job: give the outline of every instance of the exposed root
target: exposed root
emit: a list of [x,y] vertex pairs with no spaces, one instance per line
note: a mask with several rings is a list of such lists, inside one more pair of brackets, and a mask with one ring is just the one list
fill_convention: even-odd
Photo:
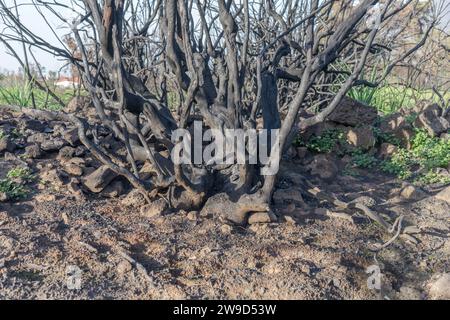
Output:
[[350,203],[352,204],[348,204],[348,208],[353,207],[360,210],[361,211],[367,216],[371,219],[378,223],[380,225],[387,231],[390,233],[392,228],[389,224],[388,222],[387,222],[376,213],[370,209],[366,206],[360,203]]
[[[363,204],[359,203],[348,203],[338,199],[338,198],[331,194],[326,193],[316,186],[312,185],[305,177],[302,177],[303,188],[311,195],[314,196],[320,200],[326,201],[334,205],[340,209],[357,209],[363,213],[372,220],[378,223],[387,233],[391,234],[396,231],[396,232],[392,238],[375,250],[378,252],[391,244],[399,237],[406,239],[414,243],[418,243],[416,239],[408,234],[416,231],[417,228],[410,227],[406,230],[402,230],[403,215],[399,216],[394,222],[392,226],[378,214]],[[336,214],[330,215],[352,221],[351,216],[345,213],[334,213]]]
[[397,231],[392,238],[379,247],[374,250],[378,252],[386,248],[398,238],[401,233],[402,229],[402,227],[403,215],[401,215],[396,221],[392,227],[392,233],[395,228],[397,224]]
[[351,215],[343,212],[341,212],[327,211],[327,214],[325,214],[329,217],[342,219],[346,220],[350,222],[353,222],[353,219]]

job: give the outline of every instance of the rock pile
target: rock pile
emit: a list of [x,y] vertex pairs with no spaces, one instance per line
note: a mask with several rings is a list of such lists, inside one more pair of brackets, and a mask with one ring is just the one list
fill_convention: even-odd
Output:
[[[72,124],[58,121],[40,121],[27,116],[0,109],[0,155],[9,165],[9,169],[17,167],[25,168],[33,173],[38,189],[51,191],[52,190],[65,193],[78,199],[84,199],[83,191],[91,193],[96,193],[106,197],[117,197],[124,193],[128,187],[127,183],[93,157],[81,143],[79,139],[77,130]],[[72,100],[67,107],[68,111],[84,112],[89,122],[94,125],[95,132],[87,132],[88,136],[93,137],[99,141],[104,148],[120,148],[120,144],[115,144],[110,131],[106,128],[97,123],[96,114],[88,98],[84,97],[77,97]],[[0,179],[5,179],[7,171],[4,164],[0,174]]]
[[[344,98],[325,122],[315,125],[300,133],[299,138],[303,145],[296,148],[297,158],[309,169],[310,173],[324,179],[332,180],[339,171],[350,159],[347,155],[355,151],[365,152],[371,156],[376,156],[383,160],[390,158],[400,147],[410,149],[416,128],[424,130],[431,136],[446,139],[450,138],[450,113],[446,113],[436,104],[418,104],[415,108],[407,109],[402,109],[395,113],[385,116],[378,115],[376,109],[349,98]],[[318,137],[326,137],[322,140],[323,146],[317,146],[317,140],[313,148],[329,148],[324,154],[312,153],[306,145]],[[338,137],[334,136],[335,145],[331,148],[327,145],[327,132],[339,132]]]

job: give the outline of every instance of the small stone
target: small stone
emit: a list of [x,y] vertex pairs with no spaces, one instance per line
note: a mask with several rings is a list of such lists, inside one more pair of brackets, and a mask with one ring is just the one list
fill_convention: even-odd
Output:
[[413,200],[419,200],[425,197],[426,197],[426,195],[424,191],[423,191],[418,187],[416,187],[412,185],[407,185],[409,186],[404,187],[401,192],[400,194],[404,199]]
[[41,143],[41,149],[48,152],[58,151],[63,147],[64,147],[66,143],[63,139],[59,138],[52,138],[54,139],[45,140],[45,141]]
[[163,199],[157,199],[151,203],[143,206],[142,208],[141,206],[141,215],[147,218],[151,218],[159,216],[166,210],[168,206],[166,201]]
[[232,230],[232,226],[231,226],[227,224],[223,224],[220,228],[221,232],[224,234],[231,234]]
[[117,181],[114,181],[105,188],[101,193],[102,196],[109,198],[116,198],[123,194],[125,190],[125,187],[123,182],[119,180],[115,180]]
[[376,205],[376,201],[372,197],[366,196],[360,196],[351,201],[350,203],[358,203],[366,206],[370,208]]
[[292,217],[288,215],[284,216],[283,217],[286,223],[294,225],[297,223],[295,219]]
[[14,142],[10,140],[11,139],[7,136],[0,138],[0,152],[6,151],[11,152],[12,152],[15,150],[16,146]]
[[135,189],[133,189],[121,200],[121,204],[124,206],[141,206],[145,205],[145,199],[141,192],[139,190]]
[[132,269],[132,267],[131,263],[126,260],[123,260],[118,264],[117,268],[117,272],[121,275],[123,275],[131,271]]
[[276,216],[273,213],[269,212],[256,212],[252,214],[251,214],[248,220],[248,224],[264,223],[276,222],[277,220]]
[[74,163],[70,162],[63,164],[64,171],[65,171],[69,174],[75,176],[80,176],[83,174],[83,170],[82,167]]
[[83,110],[91,106],[92,105],[92,101],[90,97],[84,96],[76,96],[70,100],[65,109],[65,111],[71,113],[75,113]]
[[90,174],[86,177],[85,177],[83,182],[86,187],[91,191],[95,193],[101,192],[112,180],[117,177],[117,174],[108,167],[104,165],[99,168]]
[[398,297],[399,299],[406,300],[421,300],[421,295],[420,291],[412,287],[406,286],[402,286],[399,291],[400,291]]
[[64,173],[56,169],[50,169],[52,170],[45,171],[40,173],[40,180],[45,183],[48,183],[54,187],[58,189],[62,187],[65,183],[64,178]]
[[398,147],[392,144],[386,143],[382,143],[379,150],[379,154],[378,152],[380,158],[385,159],[390,158],[398,149]]
[[450,273],[445,273],[438,277],[435,281],[431,283],[429,292],[432,299],[449,300],[450,300]]
[[62,215],[62,219],[64,223],[64,224],[69,225],[69,223],[70,221],[68,216],[66,212],[62,212],[61,217]]
[[307,169],[311,171],[311,174],[316,175],[325,180],[331,180],[336,176],[338,172],[338,168],[336,164],[337,160],[333,158],[329,155],[324,154],[320,154],[315,156],[312,162],[308,165]]
[[296,148],[298,158],[302,159],[305,158],[308,153],[308,151],[307,147],[297,147],[297,150]]
[[404,228],[403,233],[408,234],[417,234],[421,233],[421,230],[416,226],[408,226]]
[[354,128],[349,130],[347,134],[347,140],[350,145],[356,148],[366,150],[372,148],[375,144],[375,138],[372,129],[372,127],[368,126],[364,126],[362,127]]
[[289,215],[293,213],[296,209],[296,205],[293,203],[286,204],[288,205],[279,208],[277,212],[283,215]]
[[37,196],[36,194],[35,200],[38,202],[52,202],[56,200],[56,196],[53,194],[38,194]]
[[295,203],[302,204],[303,202],[303,198],[300,191],[296,189],[290,188],[288,189],[278,189],[274,192],[273,196],[273,200],[275,204],[280,205],[284,204],[285,202],[290,203]]
[[42,156],[42,152],[38,144],[34,143],[25,147],[25,156],[32,159],[40,158]]
[[328,117],[328,120],[345,125],[354,126],[365,124],[372,124],[377,118],[377,110],[372,107],[347,97],[344,97],[341,101],[333,111]]
[[75,154],[73,154],[77,157],[80,157],[85,155],[86,151],[86,148],[84,146],[80,145],[75,148]]
[[433,104],[426,107],[417,117],[414,123],[416,127],[420,128],[424,128],[430,135],[434,136],[438,136],[442,133],[447,131],[450,126],[449,122],[444,118],[440,116],[442,110],[437,104]]
[[450,186],[448,186],[435,195],[435,198],[440,200],[445,201],[450,204]]
[[196,221],[198,218],[198,211],[190,211],[189,213],[188,211],[187,218],[188,220],[192,221]]
[[75,146],[80,142],[80,141],[77,128],[73,128],[75,129],[69,129],[64,132],[62,136],[63,136],[63,139],[67,141],[70,145]]
[[36,132],[43,132],[46,128],[46,123],[35,119],[27,119],[25,123],[25,128]]
[[46,141],[51,140],[51,136],[49,134],[41,133],[37,133],[27,137],[27,143],[31,144],[32,143],[36,143],[41,144],[45,142]]
[[71,195],[76,199],[80,201],[85,201],[86,199],[86,198],[81,189],[79,185],[79,183],[78,179],[74,178],[72,178],[72,179],[70,182],[67,186],[67,188]]
[[297,156],[297,150],[292,146],[290,147],[289,147],[285,154],[282,156],[284,156],[289,159],[291,159]]
[[314,210],[314,214],[317,215],[321,216],[325,216],[327,215],[329,210],[325,208],[322,208],[318,207],[320,208],[315,208]]
[[58,157],[56,157],[60,160],[66,160],[74,157],[76,150],[75,148],[69,146],[65,146],[59,150]]
[[0,192],[0,202],[5,202],[9,200],[9,198],[8,194],[4,192]]
[[403,116],[399,113],[394,113],[389,115],[382,118],[380,124],[380,130],[385,133],[392,133],[396,131],[401,128],[405,127],[407,124],[405,117]]

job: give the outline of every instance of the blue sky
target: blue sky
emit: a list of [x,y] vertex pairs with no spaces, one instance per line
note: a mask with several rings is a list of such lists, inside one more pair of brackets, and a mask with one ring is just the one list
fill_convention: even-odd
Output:
[[[27,27],[34,31],[36,30],[37,34],[53,44],[57,44],[57,39],[45,23],[39,13],[31,6],[22,5],[31,1],[29,0],[16,0],[20,7],[19,15],[22,22],[24,22]],[[34,52],[38,61],[49,70],[56,70],[65,64],[63,61],[59,61],[53,56],[47,53],[35,50]],[[7,54],[4,46],[0,43],[0,71],[5,69],[13,71],[18,69],[19,65],[14,58]],[[49,22],[54,27],[57,34],[61,37],[70,31],[56,18],[51,14],[49,13],[45,15]],[[448,24],[450,20],[450,10],[447,10],[446,16],[443,20],[444,24]],[[13,46],[17,49],[20,54],[22,53],[20,44],[14,44]],[[8,6],[13,4],[13,0],[4,0]],[[0,20],[0,32],[3,32],[4,26]],[[61,2],[70,3],[71,0],[62,0]],[[443,0],[435,0],[439,2]]]
[[[58,44],[58,40],[44,21],[42,17],[33,6],[25,5],[23,4],[30,3],[30,0],[16,0],[19,5],[19,17],[24,24],[32,31],[36,31],[34,32],[51,43],[56,45]],[[56,70],[64,65],[64,61],[59,61],[53,56],[37,49],[33,49],[33,52],[40,64],[51,70]],[[15,71],[19,68],[19,65],[15,59],[6,52],[6,48],[0,43],[0,69],[5,69]],[[58,19],[52,14],[44,11],[45,16],[51,25],[53,26],[56,33],[60,38],[69,32],[69,29]],[[11,42],[11,44],[21,56],[23,51],[20,44]],[[0,32],[4,32],[5,25],[0,19]],[[4,2],[8,5],[14,4],[13,0],[7,0]],[[61,2],[69,2],[69,0],[65,0]],[[30,57],[30,63],[32,60]]]

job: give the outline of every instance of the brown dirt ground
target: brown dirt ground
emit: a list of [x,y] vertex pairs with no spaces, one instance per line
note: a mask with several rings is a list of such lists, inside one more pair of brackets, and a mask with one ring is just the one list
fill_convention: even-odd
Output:
[[[391,221],[401,213],[405,215],[405,223],[418,226],[421,232],[414,237],[420,242],[414,245],[400,238],[376,256],[376,262],[370,248],[387,240],[391,237],[363,216],[356,213],[354,221],[307,214],[295,224],[285,222],[253,225],[246,228],[226,225],[215,216],[200,216],[193,220],[186,212],[171,212],[151,219],[141,216],[138,207],[126,207],[117,199],[89,198],[85,201],[75,200],[63,193],[53,192],[57,196],[55,201],[35,201],[35,194],[51,192],[46,190],[36,191],[29,199],[14,203],[0,203],[0,299],[268,299],[428,299],[428,285],[433,276],[450,271],[450,204],[434,199],[432,189],[424,200],[401,202],[397,196],[402,183],[374,172],[363,171],[357,176],[340,175],[330,183],[312,179],[313,183],[347,201],[363,195],[376,199],[375,210]],[[382,290],[368,289],[366,268],[374,264],[380,265],[382,275]],[[81,269],[81,289],[68,289],[68,266],[75,266]],[[302,173],[302,166],[292,163],[289,170]],[[313,199],[304,199],[313,207],[322,205]],[[297,187],[288,183],[289,188]]]

